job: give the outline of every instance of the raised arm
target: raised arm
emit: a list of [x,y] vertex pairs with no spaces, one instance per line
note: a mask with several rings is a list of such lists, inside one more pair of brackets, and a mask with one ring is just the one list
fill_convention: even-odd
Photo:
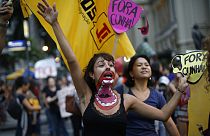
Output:
[[187,89],[185,88],[189,85],[186,82],[186,78],[184,77],[185,78],[180,78],[180,81],[178,87],[179,88],[178,91],[175,92],[173,96],[167,104],[160,110],[156,108],[146,104],[140,101],[135,97],[128,94],[125,94],[125,100],[124,105],[125,103],[125,107],[128,111],[129,109],[133,110],[138,113],[142,116],[146,117],[147,118],[155,119],[163,121],[167,121],[171,115],[172,113],[175,109],[181,97],[182,93],[183,92]]
[[5,1],[1,4],[0,9],[0,54],[5,46],[5,40],[7,28],[9,21],[9,20],[11,17],[13,13],[13,9],[12,2],[8,1],[10,2]]
[[39,8],[38,14],[39,13],[52,27],[59,44],[62,51],[66,59],[67,59],[68,65],[70,69],[71,75],[74,82],[75,87],[80,98],[81,97],[86,96],[86,94],[91,92],[87,84],[83,78],[82,72],[78,62],[75,55],[66,38],[61,28],[57,19],[58,15],[58,10],[57,12],[55,2],[52,7],[48,4],[46,0],[41,0],[44,2],[42,3],[38,3],[37,7]]

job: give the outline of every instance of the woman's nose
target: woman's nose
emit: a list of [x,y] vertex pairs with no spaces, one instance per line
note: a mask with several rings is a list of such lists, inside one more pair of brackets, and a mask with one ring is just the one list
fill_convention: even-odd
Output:
[[107,64],[105,65],[106,69],[106,70],[110,70],[110,68],[109,64]]
[[145,69],[146,67],[146,65],[142,65],[142,68]]
[[110,69],[110,67],[106,67],[106,70],[109,71]]

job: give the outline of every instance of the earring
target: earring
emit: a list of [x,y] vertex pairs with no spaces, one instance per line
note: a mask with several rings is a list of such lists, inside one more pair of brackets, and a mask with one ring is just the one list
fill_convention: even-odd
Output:
[[134,80],[134,77],[131,77],[132,81]]
[[152,77],[150,77],[149,80],[152,80]]

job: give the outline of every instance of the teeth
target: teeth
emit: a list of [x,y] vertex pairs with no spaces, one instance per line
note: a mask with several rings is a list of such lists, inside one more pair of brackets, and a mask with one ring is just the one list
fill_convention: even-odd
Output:
[[96,97],[96,99],[99,103],[101,105],[105,107],[108,106],[110,106],[116,103],[117,101],[117,100],[116,98],[113,102],[109,103],[104,103],[99,100],[100,99]]
[[112,105],[116,103],[116,102],[115,101],[110,104]]
[[107,104],[99,102],[101,105],[105,107],[106,106],[110,106],[114,104],[114,102],[110,103],[105,103]]
[[103,80],[102,84],[103,83],[102,85],[109,83],[113,83],[114,81],[114,79],[110,80]]
[[108,83],[110,81],[106,80],[103,80],[104,83]]

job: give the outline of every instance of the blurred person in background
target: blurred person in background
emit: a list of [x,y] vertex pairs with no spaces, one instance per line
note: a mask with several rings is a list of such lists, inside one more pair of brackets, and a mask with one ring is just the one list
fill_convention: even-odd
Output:
[[[6,34],[9,23],[9,21],[13,13],[13,4],[12,2],[8,2],[8,0],[3,0],[5,1],[0,1],[0,54],[1,54],[3,49],[5,46],[5,42]],[[0,125],[3,122],[7,121],[6,120],[5,108],[4,103],[6,99],[7,95],[5,89],[5,84],[3,80],[0,80]]]
[[22,106],[21,106],[22,111],[21,116],[18,120],[18,122],[16,130],[16,136],[31,136],[33,133],[33,129],[31,116],[30,112],[42,110],[40,106],[31,105],[27,97],[27,93],[29,90],[29,85],[30,87],[29,81],[25,78],[21,76],[22,77],[18,77],[15,81],[14,86],[15,96],[16,94],[17,98]]
[[192,29],[192,37],[195,47],[196,50],[201,50],[202,48],[202,41],[205,37],[201,32],[199,26],[196,24],[195,24]]
[[13,13],[13,7],[12,2],[8,2],[8,0],[4,0],[1,4],[0,2],[0,54],[5,46],[5,39],[8,26],[9,22],[9,20],[11,17]]
[[[174,94],[170,93],[170,91],[169,87],[170,81],[168,77],[166,76],[161,76],[158,81],[158,86],[157,84],[156,91],[157,89],[159,93],[165,98],[166,102],[168,102],[171,98],[173,95]],[[157,131],[160,136],[164,136],[168,135],[167,131],[166,130],[163,122],[161,121],[156,120],[155,122]],[[174,112],[171,116],[173,121],[174,121]]]
[[5,82],[2,80],[0,80],[0,125],[6,121],[6,116],[5,107],[6,95],[5,97],[6,87]]
[[152,72],[151,81],[152,81],[151,85],[156,88],[157,87],[159,78],[163,75],[163,67],[160,61],[156,61],[152,63],[151,64],[151,68]]
[[[78,102],[79,104],[79,98],[76,91],[73,83],[68,81],[66,76],[64,75],[62,76],[61,76],[59,80],[60,84],[61,90],[64,89],[66,91],[70,91],[69,93],[71,94],[68,94],[75,97],[75,98]],[[72,113],[72,115],[70,117],[72,124],[73,128],[74,136],[80,136],[80,134],[82,131],[82,120],[81,116],[80,116],[76,114]]]
[[[188,86],[186,89],[186,93],[182,94],[181,98],[178,105],[177,106],[177,107],[175,111],[174,117],[176,121],[176,124],[177,126],[181,136],[188,136],[188,123],[189,125],[188,116],[188,101],[190,97],[190,89]],[[170,82],[169,87],[172,92],[175,92],[178,84],[179,82],[179,80],[178,80],[180,76],[183,76],[179,73],[177,73],[174,79]]]
[[[35,82],[35,81],[36,80],[31,77],[29,77],[29,82],[30,84],[29,91],[27,91],[27,98],[29,102],[32,106],[40,106],[39,95],[39,91],[38,87]],[[35,136],[39,136],[40,134],[40,128],[41,130],[40,125],[41,125],[40,122],[40,110],[38,111],[32,111],[31,110],[30,115],[32,130],[32,135]]]
[[58,106],[58,100],[57,95],[56,95],[58,90],[60,90],[60,88],[56,83],[56,81],[54,77],[50,76],[46,79],[47,82],[45,83],[47,83],[45,87],[42,92],[44,97],[44,103],[46,110],[46,114],[48,121],[48,126],[50,135],[55,136],[67,136],[69,135],[65,126],[65,122],[63,118],[61,117],[60,110]]

